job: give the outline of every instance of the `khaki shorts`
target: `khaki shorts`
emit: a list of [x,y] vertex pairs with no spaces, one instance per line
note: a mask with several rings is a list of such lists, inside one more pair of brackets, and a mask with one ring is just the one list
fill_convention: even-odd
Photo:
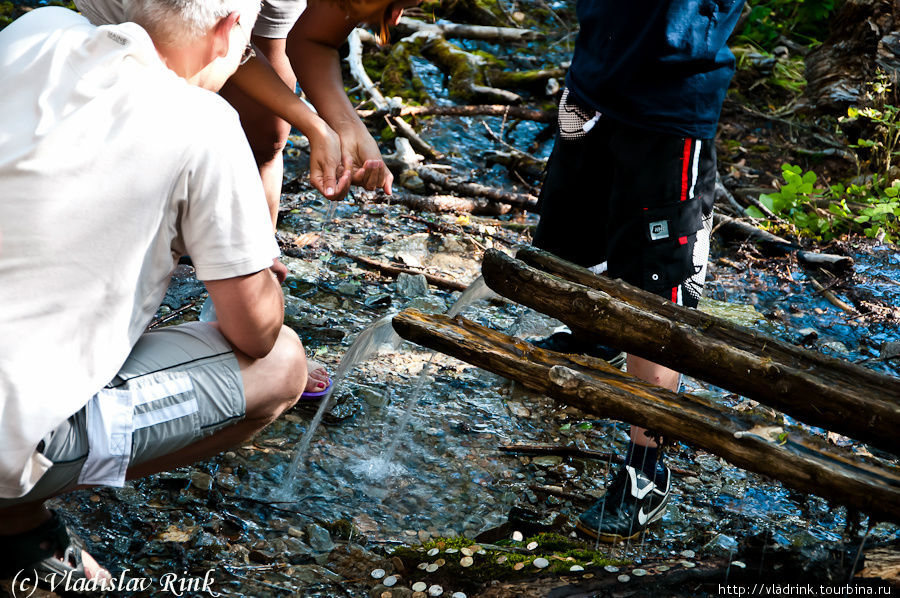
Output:
[[194,322],[144,333],[113,381],[93,397],[85,407],[65,421],[44,439],[42,453],[54,463],[28,494],[17,499],[0,499],[0,508],[20,503],[39,500],[81,485],[123,486],[128,467],[173,453],[244,418],[246,407],[242,379],[238,363],[229,344],[216,329],[206,323]]
[[[284,39],[300,15],[306,7],[306,0],[263,0],[258,18],[252,33],[265,38]],[[75,4],[79,11],[94,25],[117,24],[125,22],[124,0],[75,0]]]

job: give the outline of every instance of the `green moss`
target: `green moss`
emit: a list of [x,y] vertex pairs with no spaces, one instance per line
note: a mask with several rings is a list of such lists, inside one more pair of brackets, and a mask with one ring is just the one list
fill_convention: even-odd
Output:
[[352,522],[346,519],[339,519],[332,522],[324,524],[323,526],[333,538],[344,540],[348,540],[353,536],[361,536],[360,532],[355,527]]
[[418,54],[422,43],[420,39],[413,42],[402,42],[394,45],[390,53],[386,56],[382,73],[380,74],[381,90],[384,95],[390,97],[397,96],[413,102],[425,102],[429,97],[420,78],[414,74],[410,61],[410,55]]
[[492,69],[487,72],[485,79],[493,86],[505,89],[542,89],[550,78],[554,77],[561,81],[565,78],[565,72],[562,68],[542,70],[506,71]]

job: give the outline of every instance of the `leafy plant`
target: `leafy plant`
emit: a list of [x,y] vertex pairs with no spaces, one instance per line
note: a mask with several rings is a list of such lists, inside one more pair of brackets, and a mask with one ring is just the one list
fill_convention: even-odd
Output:
[[900,108],[887,103],[891,85],[890,79],[883,71],[878,70],[875,81],[869,83],[865,96],[867,107],[849,107],[847,116],[839,119],[842,124],[864,119],[870,126],[866,128],[874,133],[871,138],[859,138],[856,144],[850,144],[851,148],[868,150],[870,157],[870,163],[875,171],[887,175],[891,167],[893,158],[900,154],[897,147],[900,142]]
[[742,40],[751,42],[766,50],[770,51],[778,44],[779,38],[783,36],[796,39],[807,45],[815,44],[826,36],[829,28],[829,19],[837,7],[839,0],[749,0],[750,13],[743,30],[738,33]]
[[[793,228],[800,235],[827,241],[847,233],[863,234],[871,238],[879,237],[887,242],[893,243],[900,239],[900,178],[887,185],[884,179],[876,175],[864,183],[854,183],[847,186],[840,184],[817,188],[818,176],[812,171],[803,172],[801,167],[789,164],[782,164],[782,177],[784,182],[776,192],[761,195],[758,202]],[[752,206],[744,210],[749,217],[765,220],[765,214],[758,207]]]

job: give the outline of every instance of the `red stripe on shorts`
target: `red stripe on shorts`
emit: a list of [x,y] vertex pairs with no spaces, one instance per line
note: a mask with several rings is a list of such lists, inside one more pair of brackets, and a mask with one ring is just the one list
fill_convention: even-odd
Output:
[[688,238],[685,236],[683,236],[678,239],[680,245],[686,245],[688,242]]
[[673,287],[672,290],[672,294],[671,301],[675,303],[678,303],[678,287]]
[[691,139],[686,137],[683,150],[682,179],[680,201],[686,201],[689,187],[689,172],[691,160]]

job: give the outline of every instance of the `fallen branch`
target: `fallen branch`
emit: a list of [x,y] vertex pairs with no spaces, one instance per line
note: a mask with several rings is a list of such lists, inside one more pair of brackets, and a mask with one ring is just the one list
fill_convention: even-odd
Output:
[[422,196],[406,194],[396,194],[392,196],[380,195],[375,197],[372,203],[386,203],[402,205],[412,210],[425,212],[444,213],[468,213],[476,215],[499,216],[507,213],[512,209],[509,205],[490,201],[485,199],[469,198],[463,198],[447,195],[440,195]]
[[804,250],[798,245],[778,236],[758,228],[743,221],[719,214],[715,214],[716,228],[735,238],[751,239],[779,253],[784,254],[795,251],[798,261],[811,265],[818,266],[831,270],[840,271],[848,269],[855,263],[851,257],[839,255],[815,252]]
[[375,269],[384,274],[395,277],[402,273],[417,275],[420,274],[424,276],[429,283],[444,290],[453,291],[465,291],[468,287],[468,285],[443,277],[427,273],[419,270],[385,263],[369,258],[350,253],[340,249],[333,249],[332,252],[336,255],[349,258],[362,265]]
[[856,309],[838,298],[834,293],[827,289],[817,280],[811,276],[807,277],[813,287],[828,301],[833,305],[848,313],[854,314],[858,313]]
[[[544,111],[518,106],[500,104],[486,105],[438,106],[406,106],[395,111],[398,116],[492,116],[503,117],[516,120],[527,120],[544,123],[551,123],[556,121],[556,110]],[[362,118],[380,117],[392,113],[387,109],[377,109],[375,110],[357,110],[357,114]]]
[[[486,250],[482,270],[487,286],[504,296],[589,333],[601,342],[686,373],[781,410],[809,424],[832,430],[889,451],[898,451],[895,431],[900,425],[900,380],[814,351],[807,350],[701,312],[685,308],[645,291],[591,272],[536,249],[528,248],[518,251],[519,261],[495,250]],[[525,264],[538,265],[544,272]]]
[[413,33],[424,31],[434,33],[447,38],[458,38],[491,41],[526,41],[536,39],[541,35],[535,30],[506,27],[459,24],[453,23],[431,24],[406,17],[401,17],[397,28],[402,36],[407,36]]
[[780,480],[787,486],[868,512],[878,520],[900,521],[900,476],[894,468],[881,467],[866,463],[846,450],[834,447],[802,430],[775,433],[761,417],[726,410],[705,398],[686,394],[679,395],[637,379],[595,358],[549,352],[461,318],[425,314],[408,308],[393,318],[393,327],[404,338],[519,382],[527,387],[601,417],[610,417],[653,429],[670,438],[683,440],[726,459],[737,466]]

